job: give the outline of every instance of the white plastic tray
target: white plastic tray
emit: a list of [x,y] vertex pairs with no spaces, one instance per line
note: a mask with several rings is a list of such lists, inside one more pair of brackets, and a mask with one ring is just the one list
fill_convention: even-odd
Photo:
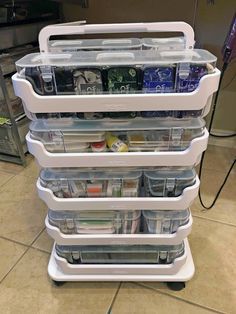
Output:
[[206,75],[200,79],[198,88],[194,91],[189,93],[174,93],[154,94],[150,93],[144,94],[119,94],[97,95],[64,95],[56,96],[52,95],[48,96],[41,96],[35,93],[30,82],[21,78],[15,73],[12,78],[15,92],[15,94],[21,98],[29,118],[32,118],[30,113],[42,113],[65,112],[106,112],[129,111],[182,110],[199,110],[205,107],[204,116],[209,112],[213,94],[218,88],[220,73],[219,69],[215,69],[215,73]]
[[47,216],[45,220],[45,224],[47,229],[47,233],[52,237],[57,244],[62,245],[126,245],[130,244],[135,245],[135,244],[164,245],[173,245],[178,244],[185,238],[190,234],[193,220],[190,213],[189,221],[187,224],[179,227],[177,232],[172,234],[99,234],[95,235],[83,234],[64,234],[60,231],[58,227],[52,226],[49,221]]
[[48,267],[49,276],[56,281],[150,281],[173,282],[184,282],[189,280],[193,277],[195,269],[187,239],[184,241],[185,245],[185,251],[184,255],[176,259],[174,263],[167,265],[100,265],[70,265],[65,259],[58,257],[55,251],[55,247],[53,248]]
[[195,184],[184,189],[182,195],[175,197],[128,197],[124,198],[120,197],[110,197],[88,198],[60,198],[56,197],[50,189],[42,187],[40,183],[40,179],[37,180],[37,188],[39,197],[45,202],[48,208],[59,211],[62,210],[99,210],[148,210],[179,210],[188,208],[196,197],[197,195],[200,183],[198,176],[196,176],[196,180]]
[[40,141],[32,139],[29,133],[27,134],[26,139],[30,153],[35,156],[40,166],[45,168],[66,167],[91,167],[92,164],[95,167],[114,167],[145,166],[193,166],[199,161],[199,157],[205,149],[206,151],[209,134],[206,128],[203,135],[203,136],[193,139],[189,147],[185,151],[152,152],[138,152],[116,153],[57,153],[54,154],[47,151],[44,146]]

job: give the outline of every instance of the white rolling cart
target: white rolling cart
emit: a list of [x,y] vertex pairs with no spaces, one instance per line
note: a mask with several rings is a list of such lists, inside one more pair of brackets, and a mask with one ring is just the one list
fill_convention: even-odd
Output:
[[[90,25],[73,23],[46,26],[39,34],[40,54],[28,55],[16,63],[18,71],[12,78],[16,95],[22,99],[26,114],[32,121],[30,131],[26,137],[29,151],[33,154],[42,168],[37,184],[39,197],[47,204],[49,211],[45,221],[48,234],[55,240],[48,267],[48,274],[58,285],[66,281],[158,281],[167,282],[170,289],[179,290],[185,287],[185,282],[191,279],[194,273],[194,266],[187,238],[191,231],[192,217],[189,208],[197,194],[200,182],[194,169],[207,145],[209,135],[202,118],[209,112],[213,95],[218,87],[220,71],[214,67],[216,58],[208,52],[194,49],[194,33],[190,25],[183,22],[168,22],[166,23],[146,23]],[[143,69],[143,63],[147,67],[153,65],[161,67],[168,65],[175,76],[173,90],[166,91],[145,91],[141,88],[136,92],[131,90],[127,93],[112,93],[109,89],[108,68],[117,66],[135,68],[139,86]],[[84,45],[79,40],[49,41],[51,35],[77,35],[113,33],[136,33],[138,32],[181,32],[185,37],[179,38],[147,40],[132,39],[86,40]],[[72,80],[68,79],[75,64],[79,68],[103,68],[99,83],[106,92],[87,94],[71,89],[75,75]],[[107,134],[112,132],[129,147],[122,152],[111,152],[107,150],[97,152],[91,149],[92,142],[107,143]],[[198,80],[197,86],[188,91],[177,89],[177,84],[188,76],[192,64],[197,64],[199,72],[202,64],[207,64],[204,75]],[[85,113],[114,114],[135,112],[133,119],[123,119],[101,118],[93,120],[85,120]],[[66,83],[67,91],[60,91],[57,74],[64,81],[64,74],[55,71],[62,66],[67,71],[66,66],[70,67]],[[147,113],[156,111],[162,114],[148,118]],[[168,117],[163,119],[163,113]]]

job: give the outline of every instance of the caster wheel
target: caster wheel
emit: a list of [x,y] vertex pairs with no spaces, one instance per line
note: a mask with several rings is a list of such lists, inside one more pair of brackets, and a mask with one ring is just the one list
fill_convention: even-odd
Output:
[[167,284],[168,288],[174,291],[180,291],[185,288],[185,282],[167,282]]
[[63,281],[57,281],[53,280],[54,285],[58,287],[62,286],[65,282]]

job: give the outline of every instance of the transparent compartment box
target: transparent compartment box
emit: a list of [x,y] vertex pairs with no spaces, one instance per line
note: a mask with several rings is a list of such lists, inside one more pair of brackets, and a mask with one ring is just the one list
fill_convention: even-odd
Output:
[[159,234],[169,234],[176,233],[179,227],[187,224],[189,220],[190,214],[189,208],[185,210],[152,210],[148,210],[142,211],[144,226],[144,233]]
[[138,233],[139,231],[141,215],[141,211],[59,211],[48,210],[48,219],[50,224],[59,228],[60,231],[65,234],[131,234]]
[[147,152],[170,151],[182,151],[188,148],[193,139],[200,137],[204,134],[205,121],[200,118],[185,121],[177,120],[164,120],[158,121],[149,119],[139,120],[120,121],[116,123],[107,121],[79,121],[39,120],[35,121],[30,124],[30,135],[32,139],[42,142],[46,150],[53,153],[88,152]]
[[168,37],[164,38],[143,38],[142,41],[143,49],[148,49],[159,50],[184,50],[185,48],[185,41],[184,37]]
[[178,245],[161,245],[157,246],[149,245],[119,245],[111,246],[113,245],[105,246],[66,246],[56,245],[56,253],[61,257],[66,259],[68,263],[73,264],[169,264],[173,263],[175,259],[183,255],[184,253],[184,244],[183,242]]
[[91,51],[85,51],[66,53],[46,53],[42,54],[38,53],[30,54],[17,61],[16,65],[19,76],[28,80],[37,94],[41,95],[72,95],[77,94],[82,95],[107,94],[164,93],[186,93],[194,91],[198,86],[200,79],[204,76],[215,72],[216,57],[207,51],[198,49],[193,50],[164,51],[152,50],[137,50],[101,52]]
[[137,38],[105,38],[103,39],[87,39],[75,40],[77,39],[71,40],[53,40],[49,41],[49,51],[55,53],[65,52],[88,51],[97,51],[110,50],[108,51],[117,50],[127,50],[140,49],[141,51],[142,45],[142,41]]
[[109,168],[107,169],[89,169],[67,168],[52,168],[50,169],[42,169],[40,173],[40,181],[42,186],[51,190],[56,197],[61,198],[97,197],[138,197],[140,188],[142,171],[138,170]]
[[175,197],[180,196],[185,188],[194,185],[196,178],[196,172],[194,168],[181,168],[174,170],[167,167],[163,167],[158,170],[148,170],[144,171],[144,182],[145,192],[146,196],[153,197]]

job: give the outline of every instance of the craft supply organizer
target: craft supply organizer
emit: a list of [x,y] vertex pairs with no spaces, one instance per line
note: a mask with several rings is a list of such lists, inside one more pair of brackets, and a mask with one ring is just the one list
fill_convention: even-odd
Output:
[[[48,234],[55,240],[48,267],[48,274],[57,285],[67,281],[166,281],[171,289],[182,289],[194,273],[194,266],[187,238],[191,231],[192,221],[190,206],[197,195],[200,183],[195,168],[207,146],[208,134],[203,117],[209,112],[213,95],[218,87],[220,72],[216,67],[216,57],[206,50],[194,49],[194,32],[190,25],[183,22],[111,24],[96,25],[76,24],[51,25],[42,29],[39,35],[40,53],[29,54],[16,62],[17,72],[12,78],[16,95],[21,97],[26,114],[32,121],[26,138],[29,150],[35,157],[41,169],[37,184],[39,197],[47,204],[49,210],[45,222]],[[94,35],[111,33],[111,38],[50,40],[53,35]],[[123,38],[122,33],[150,33],[156,33],[156,37],[134,38]],[[184,36],[158,38],[158,32],[181,32]],[[120,38],[112,38],[113,33],[120,33]]]

